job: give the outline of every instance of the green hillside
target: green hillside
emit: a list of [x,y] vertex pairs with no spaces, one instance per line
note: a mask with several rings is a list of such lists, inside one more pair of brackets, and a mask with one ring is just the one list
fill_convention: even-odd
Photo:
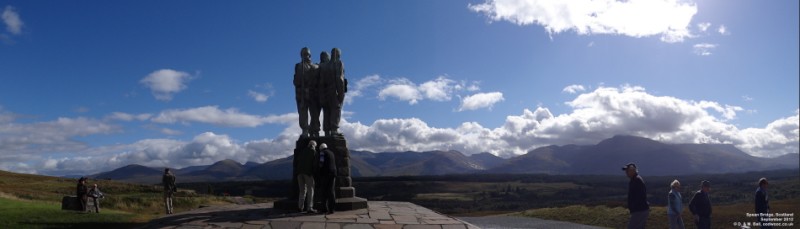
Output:
[[[76,191],[77,179],[13,173],[0,170],[0,228],[67,228],[80,227],[131,228],[147,222],[164,214],[161,186],[132,184],[105,180],[89,180],[87,184],[97,184],[106,195],[101,201],[101,214],[83,214],[73,211],[67,211],[61,210],[61,200],[63,196],[74,196]],[[174,201],[175,211],[179,212],[205,205],[214,205],[231,203],[225,198],[197,194],[189,190],[179,190]]]

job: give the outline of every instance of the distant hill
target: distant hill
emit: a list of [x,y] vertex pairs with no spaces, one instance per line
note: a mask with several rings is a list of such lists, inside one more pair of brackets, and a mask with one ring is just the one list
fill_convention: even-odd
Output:
[[[500,174],[507,173],[527,174],[532,173],[559,174],[621,174],[620,167],[630,162],[637,163],[641,173],[649,175],[677,175],[707,173],[730,173],[780,169],[784,168],[797,169],[800,158],[797,154],[789,154],[774,158],[763,158],[750,156],[731,144],[668,144],[645,138],[632,136],[616,136],[602,141],[595,145],[570,145],[541,147],[519,156],[507,159],[501,158],[489,153],[481,153],[467,156],[457,151],[400,152],[376,153],[365,151],[350,151],[352,177],[437,175],[452,174],[488,173]],[[179,182],[237,181],[246,180],[276,180],[291,179],[293,156],[262,163],[248,162],[244,165],[232,160],[223,160],[210,165],[189,167],[175,170]],[[141,183],[160,183],[162,168],[153,168],[137,165],[130,165],[118,169],[92,176],[101,179],[110,179]]]
[[483,152],[483,153],[474,154],[469,156],[472,161],[481,165],[486,168],[492,168],[502,164],[506,162],[507,160],[503,158],[497,156],[493,154],[487,152]]
[[781,159],[773,158],[761,158],[748,155],[734,146],[727,144],[668,144],[641,137],[627,136],[616,136],[605,140],[595,145],[583,145],[549,146],[536,149],[526,154],[511,159],[507,162],[488,171],[488,173],[536,173],[559,174],[621,174],[620,168],[630,162],[636,163],[641,173],[651,175],[674,175],[708,173],[725,173],[755,171],[788,168],[798,168],[798,154],[783,155]]
[[163,171],[158,169],[135,164],[125,166],[111,171],[97,174],[88,177],[97,179],[125,181],[135,183],[156,183],[160,182],[161,175],[163,174]]

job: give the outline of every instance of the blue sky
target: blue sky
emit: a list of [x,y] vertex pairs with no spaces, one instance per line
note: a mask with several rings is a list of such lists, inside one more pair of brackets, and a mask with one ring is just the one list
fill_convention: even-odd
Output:
[[223,159],[262,162],[288,156],[299,133],[291,78],[302,47],[308,46],[316,63],[320,52],[340,48],[350,84],[342,127],[351,148],[379,152],[441,150],[458,150],[467,154],[490,152],[507,158],[545,145],[592,144],[618,134],[638,135],[672,143],[729,143],[752,155],[769,157],[798,152],[799,42],[798,1],[574,1],[552,3],[535,1],[278,1],[238,1],[222,3],[215,1],[0,1],[0,129],[0,170],[54,175],[95,173],[134,163],[152,166],[180,167],[212,163]]

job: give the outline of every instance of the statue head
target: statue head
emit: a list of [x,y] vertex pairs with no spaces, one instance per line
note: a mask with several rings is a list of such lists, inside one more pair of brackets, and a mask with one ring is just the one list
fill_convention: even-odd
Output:
[[341,53],[340,49],[337,48],[333,48],[331,52],[332,57],[331,60],[336,61],[340,59]]
[[330,58],[328,53],[324,51],[320,54],[320,63],[326,63],[330,61]]
[[311,53],[309,48],[305,47],[304,46],[301,50],[300,55],[303,61],[310,61],[311,57]]

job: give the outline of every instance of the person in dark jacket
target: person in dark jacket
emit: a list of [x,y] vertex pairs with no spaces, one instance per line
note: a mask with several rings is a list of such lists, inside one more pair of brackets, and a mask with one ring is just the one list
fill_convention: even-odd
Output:
[[709,196],[710,188],[710,181],[705,180],[701,182],[701,189],[696,192],[690,201],[689,208],[694,217],[694,221],[698,229],[711,229],[711,220],[712,208]]
[[629,184],[629,188],[627,198],[627,206],[631,215],[628,228],[645,228],[647,219],[649,215],[649,204],[646,198],[646,188],[642,178],[639,176],[637,166],[633,163],[629,163],[622,168],[622,169],[630,179]]
[[301,212],[305,212],[316,213],[317,211],[313,208],[314,200],[314,191],[315,181],[313,177],[317,165],[315,160],[317,155],[316,150],[317,143],[313,140],[308,142],[308,147],[303,150],[294,160],[294,168],[296,171],[299,191],[298,200],[298,210]]
[[77,187],[76,190],[77,197],[79,201],[80,209],[81,212],[87,212],[88,191],[88,186],[86,186],[86,184],[87,178],[83,177],[81,177],[78,181]]
[[[758,182],[759,186],[756,191],[755,198],[755,212],[759,214],[758,219],[759,224],[767,222],[762,220],[761,213],[769,213],[770,211],[768,196],[767,191],[768,186],[768,182],[766,178],[760,178]],[[761,228],[773,228],[770,226],[761,226]]]
[[174,194],[177,189],[175,184],[176,178],[174,174],[170,172],[170,168],[165,168],[164,174],[162,177],[162,182],[164,190],[164,198],[166,214],[173,214],[173,202]]
[[325,143],[320,144],[319,163],[319,179],[320,177],[322,195],[321,202],[327,214],[334,214],[336,204],[335,183],[335,179],[337,171],[334,153],[329,149]]

